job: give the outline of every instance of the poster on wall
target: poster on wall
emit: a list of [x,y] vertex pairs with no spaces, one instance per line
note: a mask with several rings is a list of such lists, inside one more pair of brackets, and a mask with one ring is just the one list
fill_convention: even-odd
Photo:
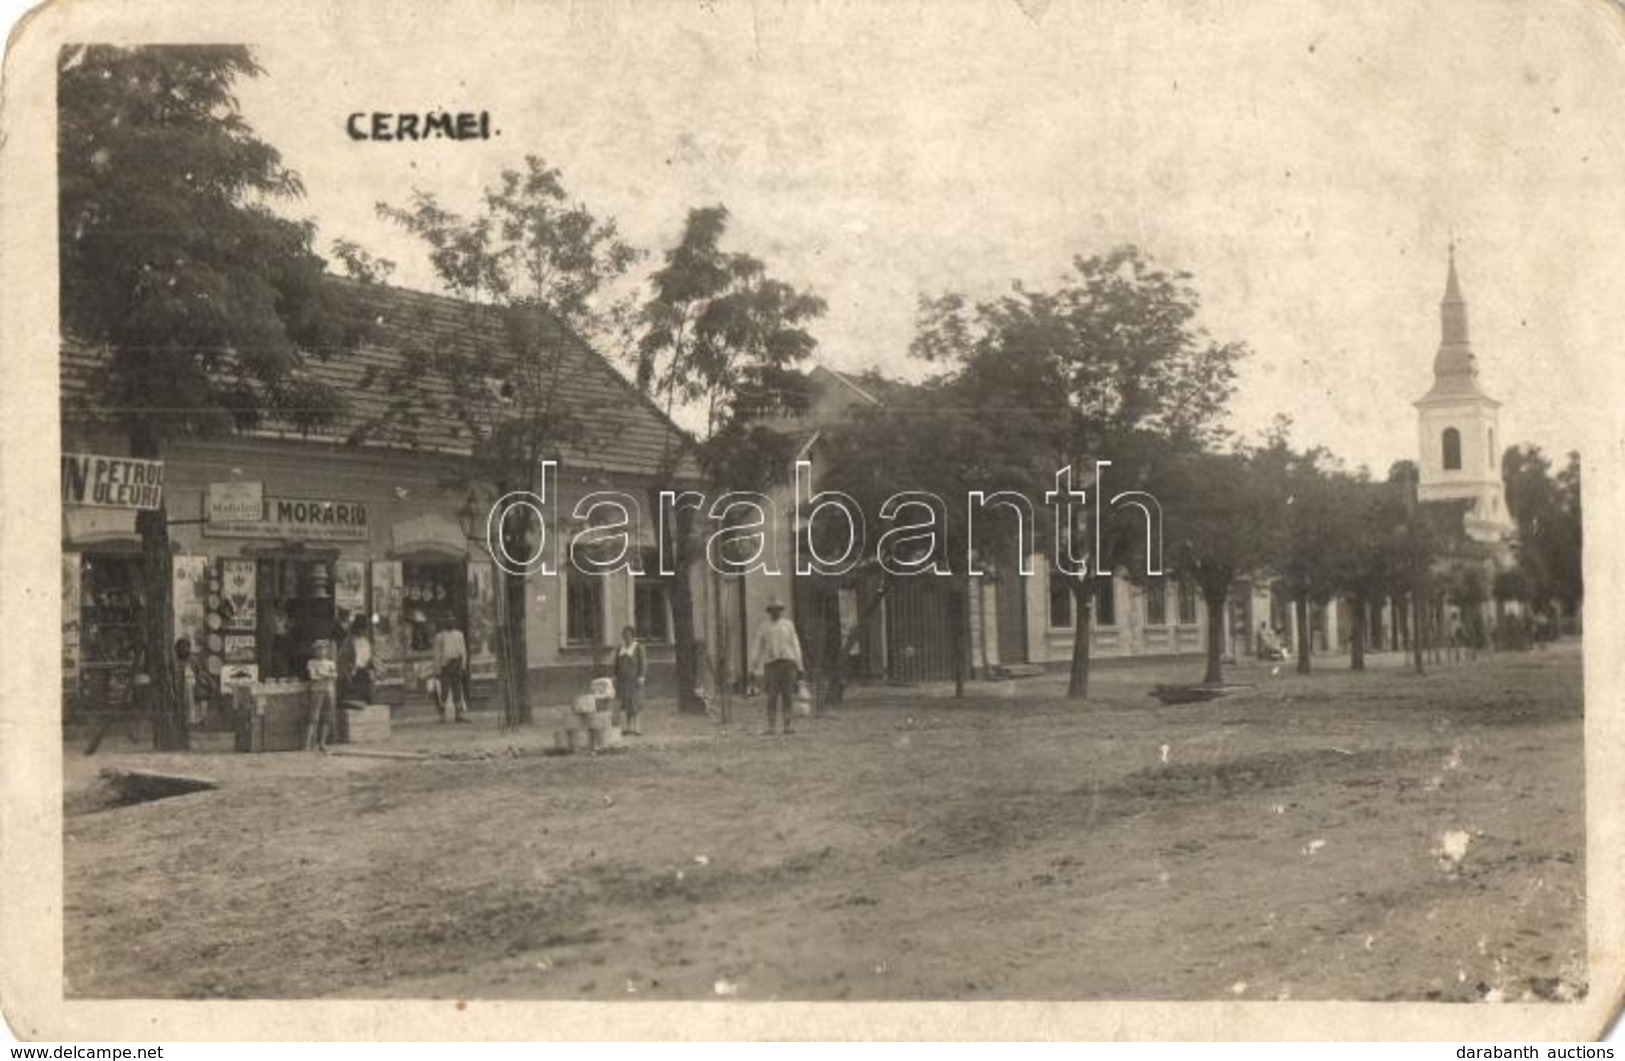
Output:
[[173,608],[173,636],[177,639],[187,637],[196,651],[206,644],[208,632],[209,558],[201,556],[176,556],[173,561],[172,578]]
[[227,630],[255,630],[258,620],[255,563],[251,560],[226,559],[221,561],[222,598],[220,611]]
[[62,607],[61,612],[63,656],[62,662],[64,688],[76,688],[79,676],[81,604],[81,561],[79,553],[65,552],[62,556]]
[[227,663],[249,663],[256,661],[256,637],[252,634],[228,634],[223,637],[222,656]]
[[471,561],[467,567],[467,600],[468,614],[467,643],[471,661],[493,656],[496,615],[496,607],[493,563],[486,561]]
[[335,565],[335,581],[334,594],[336,611],[342,621],[352,616],[365,614],[366,604],[365,562],[350,560],[339,560]]
[[375,653],[381,662],[401,659],[408,653],[410,632],[403,616],[402,565],[396,561],[375,561],[370,564],[372,609],[377,618],[373,632],[373,644]]

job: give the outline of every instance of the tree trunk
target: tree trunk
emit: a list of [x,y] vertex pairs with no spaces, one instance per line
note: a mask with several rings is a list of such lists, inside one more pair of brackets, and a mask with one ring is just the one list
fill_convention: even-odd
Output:
[[1411,591],[1411,640],[1413,652],[1415,672],[1420,675],[1425,672],[1423,639],[1423,593],[1419,589]]
[[1071,583],[1075,608],[1073,649],[1067,695],[1068,699],[1087,700],[1090,665],[1090,626],[1092,615],[1092,591],[1088,578],[1074,578]]
[[1351,653],[1350,670],[1361,671],[1365,670],[1365,650],[1367,619],[1367,604],[1363,597],[1352,597],[1350,601],[1353,620],[1350,645]]
[[663,506],[660,486],[649,486],[648,501],[658,515],[661,532],[666,536],[666,553],[670,558],[674,574],[664,576],[668,589],[671,609],[677,704],[679,713],[704,715],[707,704],[698,692],[699,665],[694,610],[694,571],[696,566],[690,554],[694,544],[695,509],[691,506],[674,506],[669,511]]
[[697,693],[698,679],[698,653],[696,639],[692,587],[690,581],[692,566],[686,563],[686,557],[678,557],[678,574],[670,582],[678,705],[679,712],[689,714],[704,714],[707,706]]
[[963,698],[965,693],[966,673],[969,660],[968,615],[968,596],[965,578],[960,578],[958,587],[949,595],[950,619],[953,629],[953,643],[955,698]]
[[1208,622],[1206,653],[1206,667],[1203,679],[1204,684],[1218,685],[1222,682],[1222,664],[1226,634],[1225,609],[1227,594],[1227,590],[1204,591]]
[[[503,571],[501,576],[504,594],[503,653],[503,726],[507,728],[531,724],[534,719],[528,692],[528,655],[526,593],[526,577],[522,574]],[[528,555],[523,552],[510,555]]]
[[1312,633],[1309,623],[1310,603],[1307,594],[1302,594],[1294,602],[1294,608],[1297,620],[1298,648],[1296,673],[1305,674],[1311,673]]
[[883,575],[869,599],[861,606],[859,615],[851,630],[846,632],[842,638],[838,654],[833,663],[830,683],[826,698],[828,703],[837,704],[842,703],[847,679],[847,662],[853,649],[871,626],[889,588],[889,575]]
[[[157,510],[141,510],[136,515],[136,527],[141,543],[143,589],[141,643],[142,658],[136,661],[135,674],[148,677],[145,694],[153,725],[154,747],[159,750],[186,750],[190,747],[189,724],[173,655],[173,559],[168,528],[167,499]],[[162,460],[163,446],[156,432],[140,426],[130,432],[131,457],[152,460]],[[140,695],[141,685],[131,695]]]

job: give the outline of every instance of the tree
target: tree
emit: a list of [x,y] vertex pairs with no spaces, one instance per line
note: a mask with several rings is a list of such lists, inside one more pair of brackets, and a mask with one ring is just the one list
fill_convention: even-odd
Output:
[[1279,530],[1278,553],[1273,564],[1277,584],[1294,606],[1298,636],[1297,672],[1310,673],[1312,652],[1311,609],[1326,605],[1341,587],[1350,558],[1358,551],[1354,520],[1349,519],[1347,479],[1334,457],[1321,446],[1299,452],[1292,449],[1284,434],[1279,431],[1257,455],[1256,466],[1261,470],[1270,499],[1263,517]]
[[[330,422],[344,410],[341,396],[300,370],[306,356],[325,357],[352,345],[362,329],[323,288],[324,261],[311,250],[312,225],[278,216],[268,204],[299,198],[300,180],[242,118],[232,91],[236,81],[263,73],[247,48],[234,46],[96,47],[63,48],[59,62],[59,221],[61,312],[64,334],[107,351],[107,370],[86,405],[65,410],[68,419],[107,423],[127,436],[131,456],[160,460],[173,440],[221,435],[271,421],[300,430]],[[172,655],[172,563],[166,510],[138,512],[144,580],[143,651],[157,711],[155,740],[161,747],[184,748],[189,741]]]
[[1372,602],[1396,595],[1403,588],[1401,553],[1406,516],[1406,487],[1400,482],[1371,483],[1362,476],[1346,482],[1346,500],[1343,504],[1352,534],[1346,539],[1349,547],[1339,559],[1334,579],[1348,601],[1353,621],[1350,639],[1350,670],[1365,670],[1369,609]]
[[[866,625],[900,578],[948,578],[952,587],[947,607],[955,654],[956,695],[963,695],[969,660],[972,563],[992,571],[997,562],[1023,559],[1014,518],[993,506],[972,525],[967,499],[974,490],[992,493],[1026,477],[1042,419],[1030,416],[1000,419],[977,405],[987,396],[971,377],[961,376],[898,389],[884,406],[859,410],[848,422],[822,432],[819,452],[820,488],[843,492],[857,504],[868,536],[863,562],[847,576],[860,592],[859,628]],[[821,556],[839,555],[848,547],[845,521],[828,520],[805,529],[808,545]],[[919,497],[932,507],[928,549],[926,532],[899,534],[893,530],[921,525],[928,518],[917,504],[895,509],[887,503],[905,496]]]
[[[1129,245],[1099,256],[1074,258],[1072,270],[1050,291],[1017,286],[1003,298],[972,304],[956,293],[923,302],[913,354],[978,382],[984,409],[1026,408],[1024,415],[1045,420],[1047,444],[1034,448],[1024,487],[1036,498],[1052,488],[1058,467],[1074,468],[1076,488],[1092,487],[1095,460],[1112,461],[1112,482],[1104,501],[1124,490],[1144,489],[1167,454],[1197,449],[1221,436],[1220,417],[1234,388],[1235,366],[1247,349],[1240,343],[1216,343],[1195,323],[1201,301],[1187,273],[1161,269],[1138,249]],[[1053,558],[1062,550],[1075,559],[1088,558],[1087,571],[1115,571],[1129,567],[1144,544],[1144,528],[1129,520],[1109,520],[1096,533],[1085,520],[1057,532],[1047,527],[1044,545]],[[1068,575],[1076,613],[1069,697],[1087,697],[1093,574]],[[1097,496],[1094,512],[1098,520],[1104,510]]]
[[1553,476],[1551,462],[1536,445],[1511,446],[1503,455],[1502,470],[1508,510],[1517,525],[1516,556],[1524,573],[1530,602],[1540,611],[1550,612],[1554,608],[1573,615],[1583,597],[1581,491],[1579,454],[1570,452],[1565,468]]
[[1194,583],[1202,594],[1207,612],[1207,632],[1205,684],[1217,684],[1223,681],[1222,666],[1226,630],[1225,607],[1236,578],[1267,570],[1278,548],[1276,525],[1260,519],[1270,500],[1249,452],[1190,452],[1169,461],[1156,478],[1156,494],[1163,506],[1169,576]]
[[[729,214],[719,205],[690,210],[680,239],[651,278],[651,295],[643,306],[635,358],[638,385],[672,414],[682,410],[694,411],[702,425],[694,438],[670,436],[661,458],[660,474],[648,492],[653,512],[662,511],[661,491],[684,459],[697,459],[703,478],[713,489],[759,491],[785,477],[791,442],[771,426],[774,417],[806,407],[805,379],[795,368],[810,355],[817,341],[805,327],[825,312],[825,301],[771,277],[762,261],[748,254],[722,250]],[[705,706],[696,693],[699,662],[695,634],[692,579],[704,553],[697,509],[680,505],[661,523],[673,574],[666,575],[672,608],[680,711],[703,712]]]
[[[614,220],[600,220],[568,194],[560,173],[535,156],[527,156],[523,169],[506,169],[485,193],[478,212],[467,216],[450,211],[432,194],[415,190],[405,208],[378,203],[378,213],[424,241],[440,284],[457,300],[465,326],[451,331],[425,323],[395,369],[362,383],[384,388],[392,398],[384,418],[360,426],[350,441],[383,440],[416,448],[424,421],[449,416],[469,449],[467,464],[446,484],[486,508],[513,491],[541,492],[543,463],[568,448],[579,452],[616,430],[615,416],[582,407],[572,385],[593,372],[595,356],[586,343],[613,330],[617,307],[602,300],[608,288],[638,260],[641,252],[620,238]],[[505,726],[531,723],[525,578],[522,567],[503,565],[501,645]],[[502,543],[510,558],[529,558],[535,527],[524,509],[515,509],[501,524]],[[337,252],[360,278],[377,275],[377,264],[342,247]]]

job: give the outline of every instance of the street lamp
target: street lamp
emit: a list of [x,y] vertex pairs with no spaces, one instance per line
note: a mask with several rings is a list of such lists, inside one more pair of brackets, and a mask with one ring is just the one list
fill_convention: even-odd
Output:
[[475,536],[474,531],[479,521],[479,511],[474,493],[470,491],[465,497],[463,504],[456,512],[456,517],[465,539],[470,541],[481,540]]

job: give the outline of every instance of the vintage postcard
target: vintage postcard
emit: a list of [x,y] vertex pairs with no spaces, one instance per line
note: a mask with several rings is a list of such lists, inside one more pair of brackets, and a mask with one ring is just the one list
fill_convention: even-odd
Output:
[[1625,12],[1605,0],[1403,3],[812,2],[62,3],[36,9],[10,38],[3,79],[3,622],[11,657],[3,710],[3,1010],[19,1039],[1117,1038],[1596,1039],[1621,1003],[1622,904],[1619,494]]

